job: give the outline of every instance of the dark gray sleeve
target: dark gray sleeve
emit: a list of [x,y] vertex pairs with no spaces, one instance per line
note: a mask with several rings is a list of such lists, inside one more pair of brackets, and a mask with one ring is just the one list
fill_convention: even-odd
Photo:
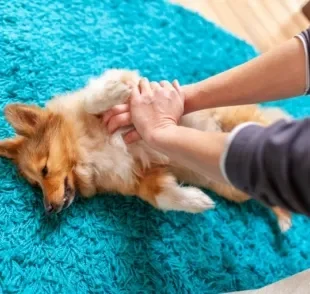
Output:
[[305,93],[303,94],[309,95],[310,93],[310,60],[309,56],[310,50],[310,28],[308,28],[299,34],[295,36],[300,39],[303,45],[305,54],[305,60],[306,78]]
[[248,125],[240,129],[234,136],[229,145],[225,155],[224,164],[225,175],[232,185],[247,193],[252,197],[264,203],[269,206],[279,206],[294,212],[310,215],[310,118],[302,120],[288,121],[282,120],[267,127],[256,125]]

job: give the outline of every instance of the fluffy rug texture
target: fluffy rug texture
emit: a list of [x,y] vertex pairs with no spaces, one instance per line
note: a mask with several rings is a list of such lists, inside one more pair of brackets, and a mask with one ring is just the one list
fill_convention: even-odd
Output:
[[[0,284],[4,293],[203,293],[215,293],[259,287],[293,274],[310,266],[310,221],[304,217],[294,216],[294,228],[285,235],[280,235],[274,216],[260,205],[252,201],[242,206],[230,203],[214,195],[217,205],[216,210],[197,215],[182,213],[162,213],[135,198],[127,198],[116,195],[106,195],[89,200],[78,200],[67,210],[57,217],[47,218],[44,213],[41,193],[28,185],[18,174],[15,168],[9,161],[1,159],[0,164]],[[83,86],[91,76],[97,75],[111,67],[138,69],[143,75],[154,80],[178,78],[182,84],[200,80],[237,65],[256,56],[257,52],[250,46],[195,14],[160,0],[69,0],[32,0],[13,0],[0,2],[0,93],[1,109],[8,103],[15,102],[36,103],[42,104],[53,95]],[[310,99],[303,96],[279,103],[273,103],[283,107],[296,117],[302,117],[310,112]],[[0,122],[0,137],[4,138],[14,134],[1,113]]]

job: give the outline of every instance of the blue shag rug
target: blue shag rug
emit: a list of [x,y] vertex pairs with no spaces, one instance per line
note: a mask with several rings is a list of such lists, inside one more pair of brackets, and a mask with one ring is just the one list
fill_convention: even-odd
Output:
[[[274,217],[269,211],[253,201],[241,206],[230,203],[214,195],[217,205],[217,210],[197,215],[182,213],[162,213],[137,199],[109,195],[88,200],[79,200],[61,215],[51,218],[45,216],[40,192],[30,187],[17,173],[16,169],[8,160],[0,159],[0,287],[5,293],[214,293],[260,287],[310,267],[310,222],[306,217],[294,216],[294,228],[286,235],[280,234]],[[13,0],[0,2],[0,107],[12,102],[38,103],[42,104],[53,95],[82,87],[91,76],[96,75],[111,67],[138,69],[144,75],[154,80],[178,78],[182,84],[201,80],[251,59],[258,54],[252,47],[195,14],[160,0],[65,0]],[[272,104],[280,105],[297,117],[302,117],[310,113],[310,98],[301,97]],[[14,134],[1,113],[0,120],[0,137],[5,138]]]

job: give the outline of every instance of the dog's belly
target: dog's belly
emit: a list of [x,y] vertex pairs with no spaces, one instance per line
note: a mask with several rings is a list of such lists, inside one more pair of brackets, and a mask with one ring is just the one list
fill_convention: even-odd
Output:
[[[159,165],[171,167],[170,171],[177,176],[180,181],[185,181],[190,184],[196,184],[208,186],[209,180],[204,176],[190,170],[177,163],[171,163],[168,157],[158,152],[151,148],[142,141],[127,146],[122,137],[123,130],[117,132],[111,136],[107,135],[101,127],[94,119],[91,123],[91,129],[85,133],[89,134],[82,136],[79,143],[83,154],[83,160],[84,164],[91,171],[93,184],[98,192],[115,191],[125,194],[130,194],[134,191],[134,187],[136,183],[137,177],[143,170],[150,169]],[[195,113],[184,116],[181,122],[183,126],[194,128],[203,131],[221,131],[215,119],[211,116],[209,111],[200,111]]]

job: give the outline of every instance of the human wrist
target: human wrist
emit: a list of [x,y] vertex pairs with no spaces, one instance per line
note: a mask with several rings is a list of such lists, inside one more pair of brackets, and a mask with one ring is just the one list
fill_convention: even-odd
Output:
[[214,103],[215,97],[220,89],[219,90],[216,83],[212,83],[213,77],[208,78],[208,79],[195,83],[182,86],[182,90],[184,94],[184,115],[187,114],[204,109],[215,107]]
[[195,97],[197,97],[198,93],[196,84],[190,84],[182,86],[182,91],[184,95],[184,115],[187,114],[188,114],[197,110],[195,106]]
[[158,150],[162,150],[167,148],[166,147],[170,140],[168,139],[171,138],[177,132],[179,127],[175,124],[169,124],[164,127],[158,128],[149,132],[147,132],[144,139],[148,145]]

